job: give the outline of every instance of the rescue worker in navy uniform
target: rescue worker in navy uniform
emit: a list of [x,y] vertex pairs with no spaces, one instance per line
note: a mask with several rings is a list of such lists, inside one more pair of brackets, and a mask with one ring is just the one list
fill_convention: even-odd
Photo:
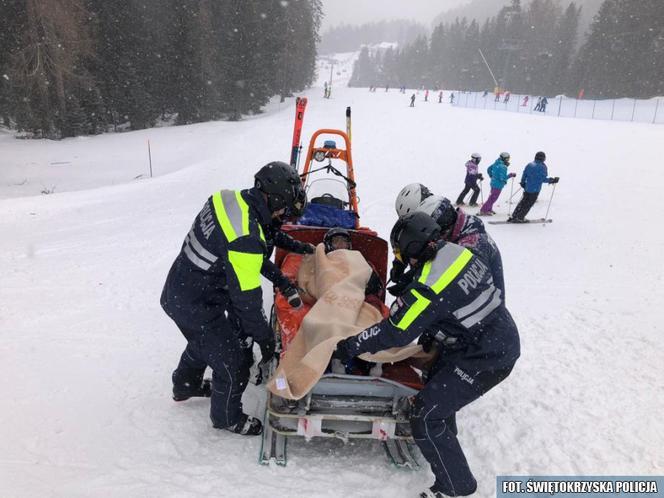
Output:
[[457,438],[455,413],[477,399],[508,376],[520,354],[519,334],[513,319],[503,303],[501,290],[497,288],[487,265],[466,248],[440,240],[440,228],[427,213],[417,212],[398,221],[394,231],[395,251],[418,270],[404,293],[393,304],[388,318],[337,345],[335,356],[343,361],[366,352],[372,353],[407,344],[419,337],[419,343],[434,342],[440,352],[423,388],[414,399],[410,418],[413,438],[430,465],[436,479],[433,486],[421,493],[420,497],[466,496],[476,491],[477,485]]
[[488,265],[494,280],[494,285],[501,290],[504,303],[505,301],[505,289],[502,259],[499,249],[493,239],[486,231],[485,225],[479,217],[465,213],[462,209],[454,207],[447,198],[440,196],[431,196],[423,201],[417,210],[425,213],[431,216],[441,229],[440,238],[445,241],[454,243],[470,250]]
[[[488,264],[494,280],[494,285],[502,291],[503,302],[505,300],[505,290],[502,259],[500,252],[492,237],[488,234],[482,221],[479,217],[465,213],[462,209],[454,207],[448,198],[436,195],[430,195],[423,200],[413,212],[420,211],[431,216],[441,229],[440,236],[442,240],[456,244],[469,249]],[[393,296],[400,296],[412,279],[413,268],[405,273],[406,264],[402,263],[395,258],[390,276],[395,283],[387,289]]]
[[[283,162],[271,162],[256,173],[254,188],[243,190],[222,190],[209,198],[196,218],[168,275],[161,297],[161,305],[187,339],[187,346],[173,375],[173,398],[178,402],[194,396],[211,396],[211,419],[214,427],[245,435],[259,435],[262,431],[262,421],[243,413],[241,399],[247,384],[251,362],[243,340],[244,333],[259,344],[263,361],[269,361],[275,354],[275,337],[264,315],[260,274],[267,254],[266,232],[273,220],[285,214],[300,214],[307,200],[297,171]],[[203,375],[207,365],[213,370],[211,391],[203,382]]]

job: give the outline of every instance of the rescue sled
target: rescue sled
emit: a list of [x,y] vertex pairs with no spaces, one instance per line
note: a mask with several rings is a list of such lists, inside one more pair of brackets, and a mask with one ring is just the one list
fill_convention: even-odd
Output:
[[[407,362],[384,364],[382,377],[326,373],[306,396],[299,400],[285,399],[268,392],[260,457],[260,463],[265,464],[274,461],[279,465],[286,465],[286,442],[289,437],[350,439],[376,439],[381,441],[392,462],[401,467],[418,468],[418,463],[412,452],[412,440],[408,418],[409,398],[417,393],[422,386],[419,374]],[[387,316],[388,310],[384,303],[387,266],[388,245],[376,232],[360,224],[350,139],[344,131],[332,129],[322,129],[315,132],[311,138],[301,176],[310,202],[297,224],[285,224],[282,229],[298,240],[315,244],[321,243],[329,227],[340,226],[350,230],[353,249],[360,251],[379,276],[383,285],[379,295],[383,316]],[[276,336],[278,351],[283,354],[297,333],[300,323],[311,307],[305,303],[299,311],[292,309],[284,297],[277,292],[271,315],[271,324]],[[303,256],[278,249],[274,260],[288,278],[295,279]],[[279,361],[273,360],[272,371]]]

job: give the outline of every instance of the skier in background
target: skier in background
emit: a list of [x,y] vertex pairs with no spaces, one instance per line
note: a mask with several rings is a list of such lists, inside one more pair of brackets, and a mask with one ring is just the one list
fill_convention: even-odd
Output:
[[428,88],[425,92],[424,99],[425,102],[428,102],[429,92]]
[[511,95],[511,94],[508,90],[505,94],[504,98],[503,103],[508,103],[510,99]]
[[510,154],[506,152],[502,152],[496,160],[487,170],[488,173],[491,179],[491,192],[489,197],[480,209],[479,215],[489,216],[494,215],[493,206],[499,197],[508,179],[516,176],[516,173],[507,173],[507,168],[510,163]]
[[415,107],[415,103],[416,95],[414,94],[412,94],[410,100],[410,107]]
[[455,96],[453,92],[452,92],[450,96],[450,100],[449,102],[450,104],[454,104]]
[[540,105],[540,112],[546,112],[546,108],[548,103],[548,100],[546,96],[543,96]]
[[481,160],[481,155],[478,153],[473,153],[470,160],[465,163],[466,171],[465,184],[464,188],[458,197],[456,203],[457,206],[461,206],[465,205],[464,200],[465,196],[472,190],[473,192],[469,204],[470,208],[477,206],[477,199],[480,193],[480,189],[477,184],[477,180],[482,181],[484,177],[478,171],[478,166]]
[[544,152],[541,151],[536,153],[534,160],[525,167],[521,179],[520,184],[523,189],[523,194],[522,198],[516,207],[512,215],[507,221],[511,223],[526,223],[525,217],[536,201],[542,188],[543,183],[553,184],[558,183],[559,177],[548,178],[548,170],[545,164],[546,156]]
[[439,93],[438,99],[438,103],[442,103],[443,96],[443,92],[442,89]]
[[534,106],[534,111],[538,112],[539,110],[540,112],[542,101],[542,96],[538,97],[535,107]]
[[529,97],[530,96],[526,96],[528,95],[524,96],[521,106],[526,107],[528,105]]

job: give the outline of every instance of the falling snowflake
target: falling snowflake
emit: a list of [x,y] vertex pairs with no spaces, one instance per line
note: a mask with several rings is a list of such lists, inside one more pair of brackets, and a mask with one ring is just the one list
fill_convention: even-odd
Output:
[[289,6],[289,1],[287,0],[281,0],[280,3],[281,6],[285,8]]

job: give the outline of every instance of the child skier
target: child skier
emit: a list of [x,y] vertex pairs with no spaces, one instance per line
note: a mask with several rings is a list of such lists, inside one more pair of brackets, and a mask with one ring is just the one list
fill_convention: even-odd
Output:
[[458,206],[463,206],[465,197],[471,189],[473,193],[470,200],[469,206],[473,207],[477,206],[477,199],[480,193],[480,189],[477,184],[478,180],[483,181],[483,176],[478,171],[478,166],[481,160],[481,155],[478,153],[473,153],[470,160],[465,164],[466,170],[465,184],[464,188],[457,199],[456,204]]
[[491,179],[491,192],[489,197],[480,209],[479,214],[489,216],[495,214],[493,210],[493,206],[503,189],[508,179],[516,176],[516,173],[507,173],[507,168],[510,163],[510,154],[506,152],[502,152],[499,157],[487,170],[488,173]]

